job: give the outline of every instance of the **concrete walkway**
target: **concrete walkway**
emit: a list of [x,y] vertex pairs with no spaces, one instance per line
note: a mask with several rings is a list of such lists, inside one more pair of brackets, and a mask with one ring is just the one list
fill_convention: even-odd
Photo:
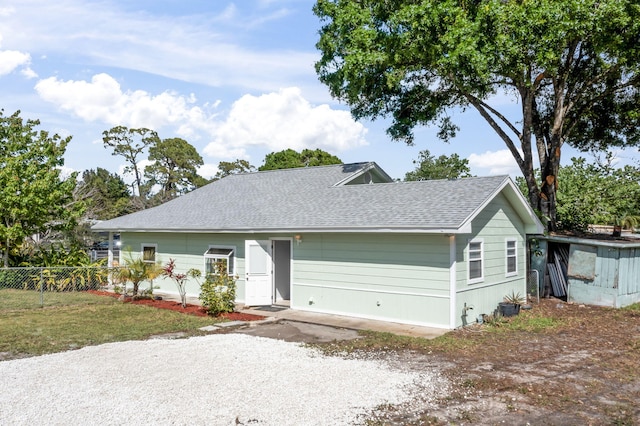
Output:
[[[240,312],[291,321],[355,330],[368,330],[380,332],[387,332],[399,335],[414,337],[420,337],[430,339],[443,335],[450,330],[431,327],[411,325],[384,321],[364,319],[360,318],[295,310],[285,307],[274,306],[276,307],[257,307],[240,309]],[[179,296],[157,292],[153,294],[161,295],[166,300],[171,300],[180,301]],[[187,297],[187,303],[200,305],[199,299],[194,297]],[[270,309],[282,309],[280,310],[268,310]]]
[[390,322],[327,314],[302,311],[285,308],[277,311],[265,310],[260,307],[243,309],[240,312],[292,321],[356,330],[368,330],[380,332],[387,332],[399,335],[415,337],[419,337],[431,339],[442,335],[450,330],[422,326],[410,325]]

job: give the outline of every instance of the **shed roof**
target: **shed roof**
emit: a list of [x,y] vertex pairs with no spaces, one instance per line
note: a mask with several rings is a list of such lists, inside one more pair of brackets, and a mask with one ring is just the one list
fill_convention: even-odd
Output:
[[[439,180],[412,182],[393,182],[374,162],[268,171],[228,176],[159,206],[96,224],[92,228],[97,231],[128,232],[384,232],[462,233],[470,231],[470,221],[500,192],[504,193],[528,227],[527,232],[541,232],[541,225],[511,180],[508,176],[477,177],[454,180]],[[384,183],[354,184],[361,182],[375,181]],[[373,180],[367,174],[372,174],[378,178]]]

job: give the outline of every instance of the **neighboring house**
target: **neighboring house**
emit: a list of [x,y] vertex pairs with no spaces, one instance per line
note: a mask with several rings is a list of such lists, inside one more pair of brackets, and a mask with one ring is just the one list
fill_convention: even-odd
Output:
[[[268,171],[229,176],[159,206],[94,225],[93,230],[120,234],[122,250],[164,263],[173,257],[179,270],[195,268],[211,274],[213,263],[221,259],[238,283],[237,302],[252,306],[282,304],[294,309],[446,328],[455,328],[475,321],[478,315],[492,313],[505,295],[514,291],[526,294],[526,234],[542,233],[542,226],[524,198],[508,176],[413,182],[395,182],[375,163],[351,164]],[[176,291],[169,280],[155,280],[164,292]],[[199,295],[198,283],[190,282],[187,293]]]

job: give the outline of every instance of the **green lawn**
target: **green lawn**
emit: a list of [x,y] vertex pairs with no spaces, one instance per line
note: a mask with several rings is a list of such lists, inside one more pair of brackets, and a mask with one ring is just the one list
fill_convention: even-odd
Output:
[[45,307],[39,307],[39,292],[4,289],[0,291],[0,353],[6,353],[0,359],[26,355],[30,356],[57,352],[110,342],[144,339],[152,335],[182,331],[190,335],[202,334],[198,328],[218,322],[215,318],[200,317],[133,304],[124,304],[111,297],[99,296],[81,292],[53,293],[45,293]]

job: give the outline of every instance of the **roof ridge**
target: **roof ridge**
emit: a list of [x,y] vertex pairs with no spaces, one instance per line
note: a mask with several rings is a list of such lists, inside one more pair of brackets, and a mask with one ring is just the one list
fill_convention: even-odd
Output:
[[257,170],[254,172],[246,172],[235,174],[236,175],[264,174],[270,172],[279,172],[300,171],[304,170],[315,169],[334,168],[347,166],[364,165],[373,164],[374,162],[369,161],[367,162],[361,162],[345,163],[326,165],[311,166],[295,167],[279,169],[261,170]]

